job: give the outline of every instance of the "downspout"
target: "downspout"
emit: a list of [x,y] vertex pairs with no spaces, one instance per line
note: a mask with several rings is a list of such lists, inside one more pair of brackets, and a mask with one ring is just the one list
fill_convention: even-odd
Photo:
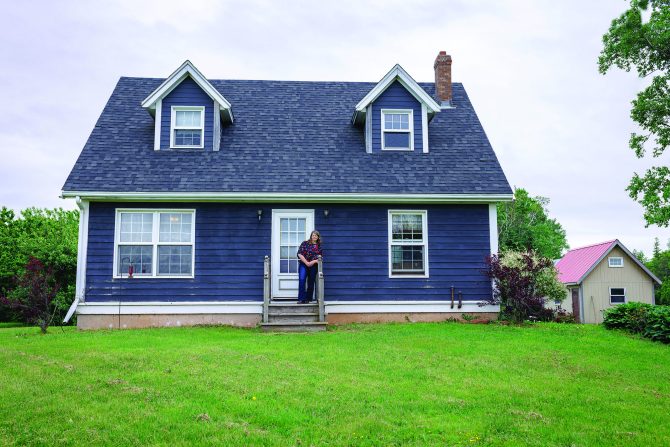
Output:
[[[80,196],[76,196],[75,201],[80,211],[80,216],[78,238],[78,244],[77,281],[83,281],[81,273],[83,267],[81,264],[83,261],[82,250],[84,249],[83,244],[84,237],[83,232],[86,231],[84,227],[85,223],[84,221],[87,217],[85,208],[81,200]],[[75,298],[66,315],[63,320],[63,324],[67,324],[75,312],[80,302],[81,295],[83,294],[84,286],[83,284],[77,284]]]

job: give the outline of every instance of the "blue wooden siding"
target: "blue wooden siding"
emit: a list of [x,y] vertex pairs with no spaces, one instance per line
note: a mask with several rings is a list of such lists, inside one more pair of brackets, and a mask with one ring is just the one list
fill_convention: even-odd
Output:
[[372,105],[372,152],[375,153],[381,152],[382,145],[381,126],[381,109],[413,109],[414,133],[414,152],[418,153],[422,153],[423,149],[422,130],[422,122],[421,103],[396,80],[376,99]]
[[205,106],[204,136],[204,150],[213,149],[213,120],[214,118],[213,101],[189,76],[162,100],[161,129],[161,149],[170,149],[171,106]]
[[[483,273],[484,259],[489,253],[488,205],[440,205],[420,207],[390,207],[386,205],[343,205],[249,204],[136,204],[92,203],[90,207],[86,294],[86,301],[208,301],[227,300],[262,301],[263,256],[271,254],[271,209],[315,209],[315,227],[320,230],[324,240],[325,257],[324,268],[327,301],[424,300],[449,300],[450,286],[463,291],[464,300],[477,301],[491,295],[491,283]],[[196,229],[195,279],[112,279],[115,211],[118,208],[196,208]],[[430,278],[388,278],[388,209],[424,209],[428,211],[429,267]],[[263,218],[258,222],[257,209],[263,209]],[[327,218],[322,214],[325,207],[331,212]]]

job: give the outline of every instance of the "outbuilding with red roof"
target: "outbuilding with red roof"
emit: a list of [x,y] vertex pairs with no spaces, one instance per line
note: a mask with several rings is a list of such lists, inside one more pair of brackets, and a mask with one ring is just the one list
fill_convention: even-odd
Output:
[[627,302],[642,302],[654,304],[655,287],[661,284],[660,280],[617,239],[570,250],[556,264],[560,281],[567,286],[567,298],[560,306],[573,313],[578,321],[584,323],[601,323],[603,319],[603,311],[612,306]]

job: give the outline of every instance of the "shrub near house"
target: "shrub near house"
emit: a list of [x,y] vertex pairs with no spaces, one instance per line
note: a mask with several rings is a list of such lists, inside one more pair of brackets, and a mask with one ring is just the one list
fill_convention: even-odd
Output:
[[638,333],[647,338],[665,343],[670,343],[670,306],[654,306],[649,304],[636,302],[621,304],[605,311],[603,325],[609,329],[623,329],[633,333]]

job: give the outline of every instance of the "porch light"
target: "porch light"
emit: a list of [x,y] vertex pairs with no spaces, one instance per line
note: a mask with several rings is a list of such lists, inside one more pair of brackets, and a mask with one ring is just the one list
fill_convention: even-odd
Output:
[[329,216],[329,209],[324,209],[323,213],[326,218]]
[[258,209],[257,212],[258,220],[261,221],[262,215],[263,214],[263,210],[262,209]]

